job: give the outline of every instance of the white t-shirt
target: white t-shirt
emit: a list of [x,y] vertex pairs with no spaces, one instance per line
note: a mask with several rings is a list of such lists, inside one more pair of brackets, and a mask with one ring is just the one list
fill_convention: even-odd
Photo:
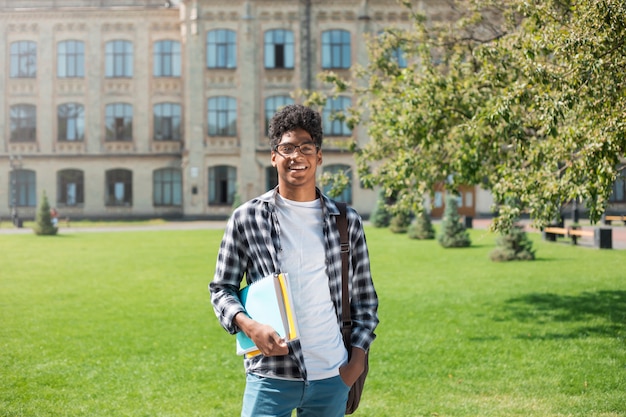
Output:
[[331,298],[328,279],[326,272],[326,260],[321,203],[319,199],[309,202],[298,202],[287,200],[277,194],[277,213],[280,226],[280,238],[283,251],[278,255],[284,272],[287,272],[294,299],[294,308],[297,320],[307,373],[309,380],[318,380],[337,376],[339,367],[347,362],[347,352],[344,346],[334,307]]

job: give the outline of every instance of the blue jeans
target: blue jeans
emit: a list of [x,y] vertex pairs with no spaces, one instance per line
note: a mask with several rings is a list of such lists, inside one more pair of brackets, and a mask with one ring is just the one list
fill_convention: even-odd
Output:
[[345,416],[345,410],[349,388],[339,376],[321,380],[311,381],[306,384],[302,381],[285,380],[263,377],[248,373],[246,381],[241,417],[288,417],[292,416],[292,410],[297,409],[297,417],[341,417]]

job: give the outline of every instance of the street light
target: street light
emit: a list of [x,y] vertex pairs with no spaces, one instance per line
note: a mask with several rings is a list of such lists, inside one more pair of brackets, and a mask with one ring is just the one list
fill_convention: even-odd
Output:
[[22,168],[22,159],[20,155],[15,156],[10,154],[11,180],[11,215],[12,221],[14,226],[21,228],[22,224],[17,211],[17,170]]

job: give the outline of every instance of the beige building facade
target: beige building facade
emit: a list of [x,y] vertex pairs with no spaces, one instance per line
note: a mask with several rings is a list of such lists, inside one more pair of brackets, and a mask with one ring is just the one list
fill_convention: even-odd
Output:
[[[408,11],[394,0],[181,0],[0,0],[0,55],[5,63],[0,78],[0,133],[0,218],[33,218],[43,191],[63,218],[223,218],[229,215],[235,202],[248,200],[276,185],[276,174],[270,163],[266,122],[281,105],[301,100],[294,94],[300,90],[324,90],[316,75],[326,69],[349,77],[351,68],[368,60],[364,35],[377,33],[388,26],[408,27],[411,23]],[[368,139],[362,127],[353,132],[345,124],[330,117],[333,111],[348,107],[356,97],[340,97],[329,102],[322,112],[325,136],[323,170],[348,172],[352,183],[341,197],[366,217],[375,205],[376,193],[360,187],[352,155],[341,146],[351,138],[365,144]],[[461,207],[467,215],[489,214],[492,197],[482,189],[469,189],[463,194]],[[443,1],[415,1],[421,9],[441,18]]]

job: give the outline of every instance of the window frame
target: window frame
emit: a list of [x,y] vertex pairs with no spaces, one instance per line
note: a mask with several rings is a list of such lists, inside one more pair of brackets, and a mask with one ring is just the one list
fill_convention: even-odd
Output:
[[322,37],[321,60],[323,69],[349,69],[351,66],[352,53],[351,42],[351,34],[349,31],[341,29],[330,29],[322,32],[321,37]]
[[130,41],[122,39],[107,41],[105,45],[105,78],[133,78],[133,68],[134,50],[133,43]]
[[295,65],[295,48],[294,35],[293,31],[286,29],[270,29],[265,32],[264,37],[264,65],[266,69],[294,69]]
[[[62,142],[84,142],[85,127],[84,106],[79,103],[69,102],[67,103],[62,103],[57,106],[57,141]],[[63,108],[68,112],[77,112],[74,114],[67,115],[64,117],[61,113]],[[73,131],[74,129],[75,138],[70,138],[68,134],[71,126]]]
[[153,77],[181,77],[181,43],[176,40],[166,39],[164,40],[156,41],[153,46]]
[[9,63],[9,72],[10,78],[37,78],[37,44],[35,41],[25,40],[19,40],[11,43],[9,49],[10,58]]
[[[59,41],[57,44],[57,78],[84,78],[84,68],[85,64],[84,57],[84,42],[80,40],[69,39],[67,40]],[[61,51],[62,48],[66,50]]]
[[206,39],[206,64],[208,69],[237,69],[237,32],[230,29],[215,29],[207,32]]
[[[67,207],[82,206],[84,203],[84,171],[76,169],[66,169],[57,171],[57,206],[63,206]],[[70,184],[74,184],[76,189],[75,201],[68,201],[68,191],[67,186]]]
[[108,142],[126,142],[133,141],[133,106],[128,103],[115,102],[117,103],[110,103],[105,106],[105,140]]
[[207,128],[208,136],[217,137],[237,137],[237,125],[238,121],[237,112],[237,102],[236,98],[228,96],[214,96],[207,99]]
[[349,97],[341,96],[328,98],[328,99],[322,111],[323,129],[325,136],[352,136],[352,130],[348,127],[346,122],[341,120],[333,119],[333,114],[340,112],[346,112],[351,105],[351,100]]
[[265,98],[264,104],[265,114],[265,135],[268,136],[269,134],[269,123],[271,119],[278,110],[283,107],[287,105],[294,104],[295,100],[287,95],[274,95]]
[[626,167],[623,167],[617,176],[615,180],[612,185],[612,191],[609,200],[609,204],[617,204],[626,203]]
[[24,169],[10,170],[9,181],[10,205],[17,207],[37,207],[36,171]]
[[[182,141],[182,107],[179,103],[171,102],[154,103],[153,110],[153,141]],[[169,126],[169,132],[161,133],[164,130],[168,130],[166,126]]]
[[237,191],[237,169],[235,166],[225,165],[216,165],[208,168],[208,184],[209,188],[208,197],[208,205],[213,206],[231,206],[234,202]]
[[[181,169],[168,167],[166,168],[155,169],[153,172],[153,205],[156,207],[182,207],[182,174]],[[164,178],[164,176],[169,176],[169,178]]]
[[[133,177],[133,173],[131,170],[118,168],[105,171],[105,206],[133,206],[133,189],[132,185]],[[123,195],[121,199],[116,198],[117,184],[123,184]]]
[[37,109],[34,104],[20,103],[9,106],[9,122],[10,130],[9,141],[13,143],[19,143],[36,142],[37,138]]

